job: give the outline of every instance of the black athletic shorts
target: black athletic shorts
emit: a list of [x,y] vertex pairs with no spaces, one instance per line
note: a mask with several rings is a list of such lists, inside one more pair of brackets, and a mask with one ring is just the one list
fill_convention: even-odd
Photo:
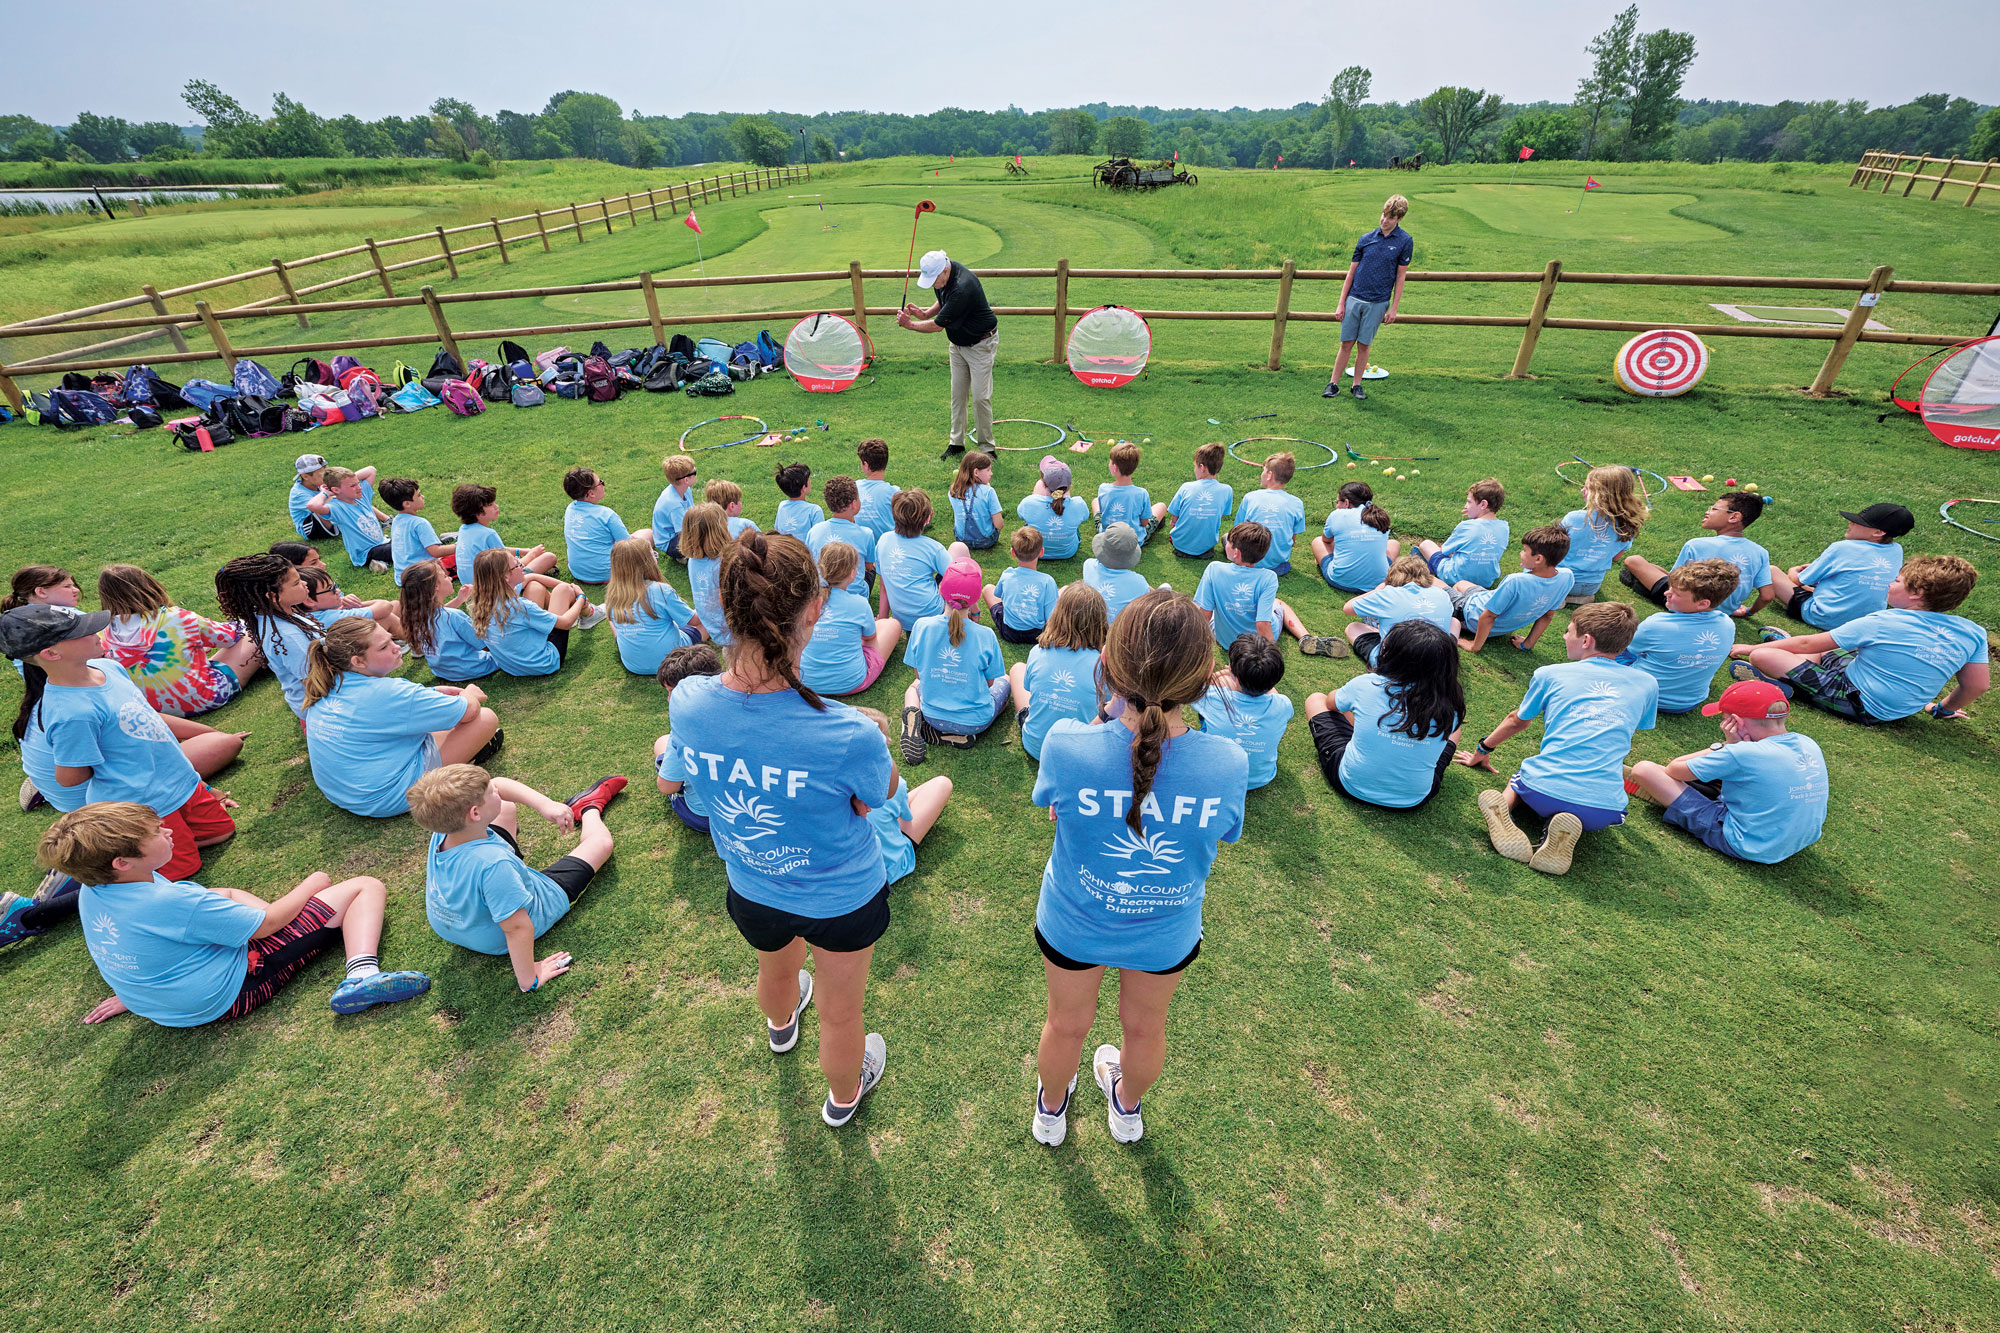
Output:
[[1793,592],[1783,610],[1791,619],[1804,620],[1804,610],[1813,593],[1813,589],[1804,585],[1795,584]]
[[1009,626],[1004,617],[1004,607],[996,604],[992,609],[996,634],[1002,641],[1022,645],[1031,645],[1038,644],[1043,627],[1037,627],[1033,629],[1020,629]]
[[1438,793],[1454,758],[1455,750],[1448,742],[1439,758],[1430,790],[1416,807],[1386,807],[1351,792],[1342,785],[1339,771],[1346,749],[1352,740],[1353,726],[1339,710],[1330,708],[1326,712],[1313,715],[1309,720],[1309,728],[1323,776],[1331,788],[1348,799],[1380,809],[1418,809]]
[[555,628],[548,631],[547,641],[557,649],[559,664],[566,664],[566,659],[569,642],[570,631],[565,628]]
[[[1041,933],[1039,927],[1034,927],[1034,938],[1044,957],[1054,966],[1064,971],[1084,971],[1094,967],[1111,965],[1083,962],[1070,958],[1054,948]],[[1171,968],[1156,970],[1143,970],[1149,975],[1169,976],[1180,973],[1195,961],[1201,950],[1201,941],[1197,940],[1194,948],[1185,958]]]
[[802,938],[815,950],[840,953],[855,952],[872,946],[885,933],[889,923],[889,887],[886,883],[865,905],[832,919],[807,917],[757,903],[740,895],[733,887],[728,890],[726,904],[729,917],[752,948],[761,953],[778,953],[795,939]]
[[365,563],[381,562],[386,563],[393,563],[393,549],[390,543],[385,542],[376,545],[368,551]]
[[[597,872],[588,862],[572,855],[564,855],[541,872],[560,886],[571,904],[578,900]],[[490,829],[506,841],[517,857],[521,855],[517,839],[503,827],[494,824]]]

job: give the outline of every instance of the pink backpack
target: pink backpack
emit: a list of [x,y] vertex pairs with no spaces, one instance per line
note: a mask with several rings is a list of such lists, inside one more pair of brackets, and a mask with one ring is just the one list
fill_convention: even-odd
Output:
[[462,416],[476,415],[486,410],[486,404],[476,389],[464,379],[446,378],[439,391],[439,396],[452,413]]

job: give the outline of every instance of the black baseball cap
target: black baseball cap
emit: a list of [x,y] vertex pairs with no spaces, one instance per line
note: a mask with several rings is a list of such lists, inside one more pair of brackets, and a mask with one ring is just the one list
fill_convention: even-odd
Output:
[[108,626],[112,618],[108,612],[84,612],[67,606],[48,604],[34,604],[11,609],[0,615],[0,652],[11,658],[24,661],[57,644],[96,635]]
[[1901,537],[1914,529],[1915,521],[1910,511],[1904,506],[1888,503],[1875,503],[1857,512],[1838,511],[1840,516],[1860,525],[1881,530],[1890,538]]

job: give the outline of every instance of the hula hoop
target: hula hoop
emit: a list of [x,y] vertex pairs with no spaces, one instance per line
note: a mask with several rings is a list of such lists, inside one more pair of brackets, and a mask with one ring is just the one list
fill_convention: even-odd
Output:
[[1296,471],[1313,470],[1330,466],[1338,459],[1337,451],[1321,442],[1295,437],[1271,436],[1258,436],[1239,440],[1228,446],[1228,454],[1233,460],[1246,465],[1261,468],[1263,464],[1262,460],[1251,460],[1237,455],[1235,451],[1241,445],[1256,442],[1284,442],[1318,447],[1328,455],[1324,461],[1296,467]]
[[1155,433],[1136,429],[1107,431],[1099,433],[1088,432],[1072,423],[1067,428],[1080,440],[1088,442],[1107,441],[1115,443],[1124,442],[1139,444],[1153,443],[1155,439]]
[[[708,419],[694,424],[682,432],[679,438],[679,449],[683,454],[733,446],[759,439],[771,432],[763,419],[751,415],[736,414]],[[728,421],[754,421],[760,429],[754,434],[726,442],[689,448],[688,438],[693,432],[706,426]]]
[[[1954,506],[1966,503],[2000,506],[2000,501],[1964,497],[1944,502],[1939,509],[1939,516],[1945,524],[1970,533],[1975,536],[1991,541],[2000,541],[2000,536],[1980,531],[1953,517],[1951,511]],[[1986,523],[2000,522],[2000,520],[1977,520]]]
[[[1666,494],[1674,489],[1661,475],[1651,470],[1627,465],[1611,465],[1625,467],[1639,477],[1642,496],[1650,504],[1655,496]],[[1557,476],[1571,486],[1580,486],[1584,483],[1580,480],[1568,477],[1563,469],[1578,465],[1589,467],[1597,466],[1578,456],[1573,456],[1572,460],[1557,465],[1555,469]],[[1645,477],[1651,477],[1659,483],[1658,489],[1649,489],[1644,481]]]
[[1351,460],[1367,462],[1420,461],[1443,461],[1442,456],[1376,456],[1364,454],[1354,451],[1350,445],[1344,443],[1343,447]]
[[1051,442],[1035,446],[1000,446],[988,443],[987,448],[995,452],[1039,452],[1052,450],[1062,445],[1069,438],[1069,431],[1055,423],[1033,419],[999,419],[991,423],[996,427],[1001,424],[1033,424],[1046,427],[1056,432],[1056,438]]

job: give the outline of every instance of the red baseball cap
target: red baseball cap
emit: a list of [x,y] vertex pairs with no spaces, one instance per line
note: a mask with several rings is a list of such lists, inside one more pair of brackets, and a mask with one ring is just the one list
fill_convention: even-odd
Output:
[[1732,683],[1716,701],[1705,705],[1700,710],[1702,715],[1711,717],[1724,712],[1743,718],[1762,720],[1779,720],[1789,715],[1789,702],[1784,693],[1777,685],[1766,681],[1752,680]]

